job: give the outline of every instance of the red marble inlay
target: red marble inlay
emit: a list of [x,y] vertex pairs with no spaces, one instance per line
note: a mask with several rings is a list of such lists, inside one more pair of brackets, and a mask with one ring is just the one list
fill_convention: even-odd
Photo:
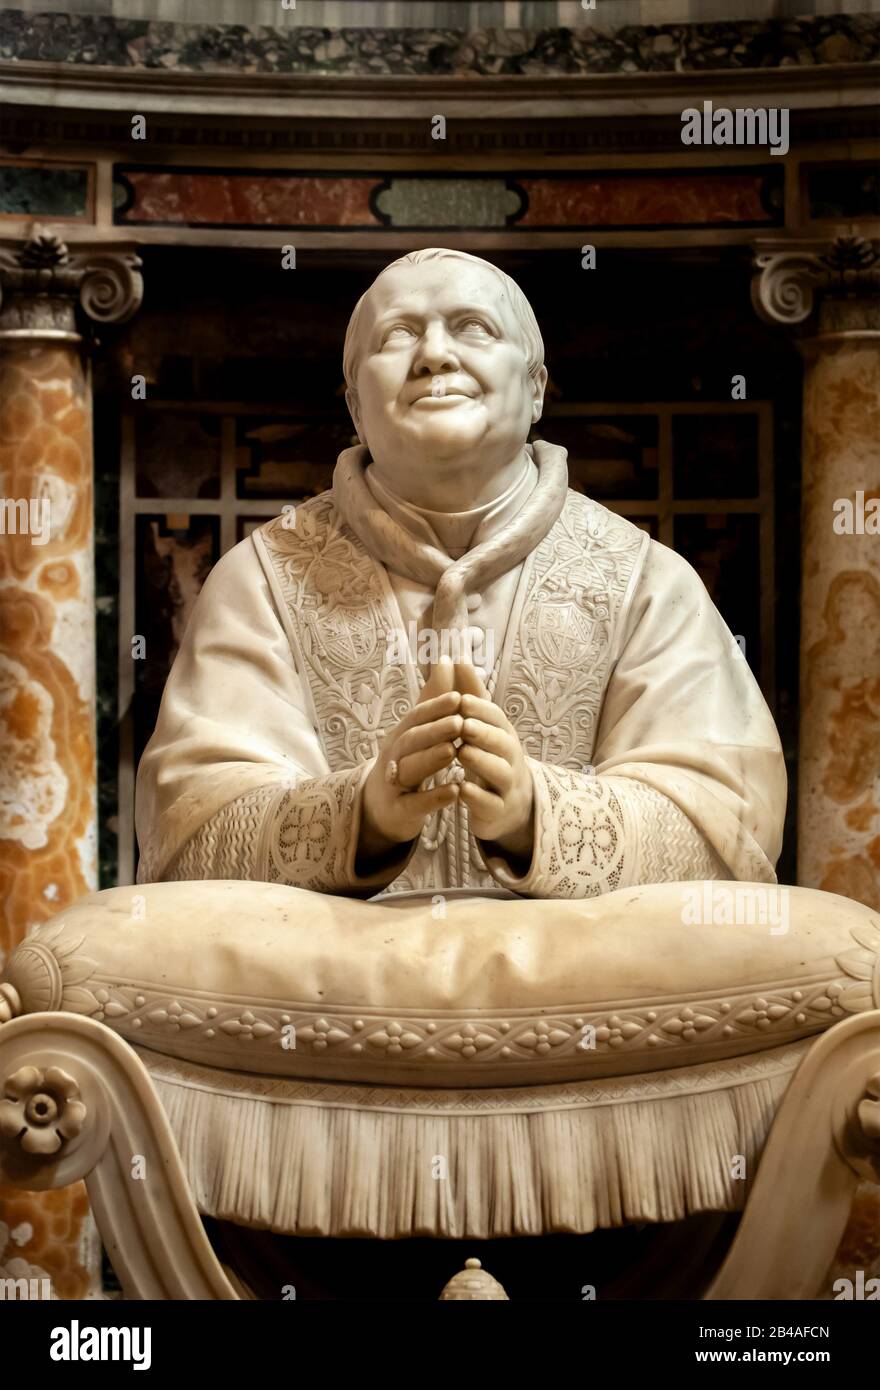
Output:
[[525,215],[517,220],[516,227],[541,226],[623,227],[768,222],[776,220],[761,203],[762,174],[716,174],[703,175],[673,174],[624,177],[617,175],[547,179],[517,178],[516,183],[525,190],[529,201]]
[[142,222],[255,226],[380,226],[369,207],[370,190],[380,179],[291,176],[274,174],[194,173],[142,170],[120,170],[135,192],[132,205],[117,217],[121,222]]

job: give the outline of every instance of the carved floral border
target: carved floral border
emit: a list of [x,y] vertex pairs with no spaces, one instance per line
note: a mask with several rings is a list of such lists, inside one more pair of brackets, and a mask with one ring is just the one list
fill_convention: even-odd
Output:
[[233,1050],[247,1049],[255,1063],[291,1040],[315,1059],[358,1058],[433,1065],[528,1063],[554,1064],[627,1053],[687,1054],[689,1049],[754,1041],[770,1046],[823,1029],[833,1020],[880,1006],[880,930],[866,923],[849,929],[856,946],[835,958],[840,975],[832,979],[779,983],[724,992],[700,1001],[635,1001],[600,1007],[531,1009],[491,1015],[437,1010],[433,1017],[414,1010],[359,1009],[355,1006],[224,998],[110,978],[80,951],[84,939],[64,940],[61,927],[38,928],[13,954],[2,978],[12,1012],[59,1008],[87,1015],[148,1047],[153,1039],[167,1047],[178,1036],[192,1043],[213,1045],[219,1060]]

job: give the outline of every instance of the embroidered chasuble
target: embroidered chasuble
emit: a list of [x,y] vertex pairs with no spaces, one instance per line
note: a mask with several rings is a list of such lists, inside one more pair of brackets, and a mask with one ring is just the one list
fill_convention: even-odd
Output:
[[[259,528],[217,562],[196,603],[163,695],[156,729],[141,759],[137,781],[138,882],[219,877],[277,881],[328,893],[371,895],[379,891],[498,886],[536,897],[588,897],[633,884],[690,879],[774,881],[787,793],[784,761],[775,725],[745,659],[695,572],[682,558],[600,504],[569,490],[548,532],[503,560],[518,521],[547,485],[530,457],[524,456],[523,473],[500,498],[469,513],[445,514],[421,510],[390,492],[369,468],[334,475],[334,488]],[[470,834],[466,807],[458,803],[430,817],[421,834],[371,876],[358,874],[359,793],[380,742],[416,701],[429,671],[419,660],[417,633],[437,623],[442,602],[485,661],[487,688],[520,735],[534,783],[534,848],[531,863],[509,861]],[[457,764],[439,776],[463,777]]]

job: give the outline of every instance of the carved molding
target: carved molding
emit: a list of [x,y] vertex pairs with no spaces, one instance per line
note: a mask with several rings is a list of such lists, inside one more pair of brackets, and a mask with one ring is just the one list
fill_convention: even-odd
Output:
[[142,263],[133,248],[124,244],[80,244],[73,252],[59,236],[47,228],[34,223],[26,240],[0,238],[0,339],[45,338],[78,341],[77,311],[96,324],[123,323],[132,317],[141,303],[143,292]]
[[[409,96],[388,86],[407,79],[375,79],[365,90],[342,97],[334,80],[333,97],[324,90],[288,100],[303,105],[284,120],[274,109],[262,115],[256,97],[226,94],[222,112],[193,115],[181,104],[158,104],[150,125],[150,147],[160,163],[166,150],[189,150],[195,160],[207,150],[221,150],[225,164],[251,168],[254,154],[269,153],[278,161],[310,154],[337,154],[360,164],[394,154],[424,159],[433,156],[429,117],[434,110],[459,112],[448,128],[443,153],[467,160],[496,154],[532,168],[542,150],[563,158],[583,153],[618,154],[625,165],[650,153],[681,153],[681,115],[652,107],[668,104],[668,98],[632,90],[630,110],[603,114],[601,108],[610,98],[599,91],[584,102],[583,115],[571,109],[575,98],[552,84],[564,114],[533,88],[511,91],[506,79],[490,79],[503,85],[483,91],[483,79],[448,79],[432,98],[433,84]],[[78,158],[98,147],[113,149],[120,162],[131,158],[130,125],[112,111],[9,105],[4,118],[4,145],[11,154],[29,154],[39,149],[59,153],[67,149]],[[867,141],[876,137],[876,117],[871,106],[791,111],[791,132],[799,146],[829,141]],[[525,122],[508,116],[514,102],[551,108]],[[138,92],[123,91],[128,111],[148,109]],[[614,75],[618,105],[625,106],[623,87],[630,75]],[[755,99],[748,93],[740,101],[734,90],[729,103],[743,105]],[[692,103],[690,91],[678,97],[678,110]],[[706,147],[707,162],[724,166],[718,155]],[[391,103],[395,114],[383,118],[380,112]],[[649,116],[636,115],[636,102]],[[467,104],[460,90],[467,86]]]
[[[35,1074],[82,1093],[68,1098],[81,1106],[80,1128],[53,1153],[25,1151],[21,1143],[0,1133],[0,1181],[25,1191],[54,1190],[85,1178],[92,1211],[128,1299],[233,1300],[238,1297],[211,1248],[187,1183],[173,1134],[147,1070],[132,1049],[102,1024],[61,1012],[18,1018],[0,1027],[0,1077],[22,1077],[18,1090],[29,1089]],[[132,1157],[141,1159],[144,1181],[132,1180]]]
[[825,332],[880,328],[878,293],[880,286],[880,240],[870,240],[857,235],[841,234],[830,240],[800,241],[777,239],[756,241],[753,264],[752,301],[758,315],[769,324],[795,327],[807,323],[818,309],[818,327]]
[[723,1266],[703,1298],[712,1301],[747,1299],[809,1299],[819,1296],[847,1223],[853,1195],[860,1179],[877,1182],[880,1171],[871,1167],[870,1143],[876,1156],[877,1140],[853,1123],[855,1106],[861,1119],[869,1097],[880,1091],[880,1010],[876,1009],[847,1018],[828,1030],[815,1042],[798,1068],[778,1108],[747,1203],[745,1214]]

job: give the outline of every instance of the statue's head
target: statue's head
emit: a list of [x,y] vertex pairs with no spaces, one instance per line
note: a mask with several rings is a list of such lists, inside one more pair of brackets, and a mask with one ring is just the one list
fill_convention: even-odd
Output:
[[492,263],[459,251],[433,248],[410,253],[386,267],[360,299],[349,322],[344,349],[345,396],[359,437],[377,463],[443,468],[445,462],[488,468],[509,461],[524,445],[531,425],[541,417],[547,373],[543,363],[543,343],[531,306],[515,282]]

